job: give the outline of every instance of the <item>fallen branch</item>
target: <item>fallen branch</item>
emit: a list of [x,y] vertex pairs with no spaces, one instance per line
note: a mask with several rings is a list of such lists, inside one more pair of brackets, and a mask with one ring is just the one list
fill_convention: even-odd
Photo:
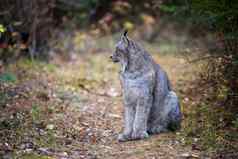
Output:
[[84,86],[83,84],[79,84],[78,86],[85,91],[91,94],[98,95],[99,96],[101,96],[112,97],[106,93],[100,93],[93,91],[92,91]]
[[218,56],[210,55],[208,56],[200,57],[193,60],[188,60],[188,63],[195,63],[200,61],[209,59],[214,58],[225,57],[221,55]]

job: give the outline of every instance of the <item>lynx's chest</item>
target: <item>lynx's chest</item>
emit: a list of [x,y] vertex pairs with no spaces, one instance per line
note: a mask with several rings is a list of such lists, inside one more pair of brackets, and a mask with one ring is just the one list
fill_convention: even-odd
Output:
[[120,78],[121,80],[122,89],[123,93],[123,97],[124,97],[126,101],[134,101],[139,98],[143,96],[147,96],[147,95],[152,93],[154,84],[154,74],[149,72],[146,73],[142,75],[126,73],[125,74],[121,74]]

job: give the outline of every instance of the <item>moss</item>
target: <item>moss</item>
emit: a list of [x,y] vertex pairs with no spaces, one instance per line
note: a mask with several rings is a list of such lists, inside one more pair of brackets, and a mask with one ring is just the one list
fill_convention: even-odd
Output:
[[16,78],[15,74],[8,72],[1,74],[0,77],[0,83],[1,81],[4,82],[12,82],[13,83],[17,81],[17,76]]

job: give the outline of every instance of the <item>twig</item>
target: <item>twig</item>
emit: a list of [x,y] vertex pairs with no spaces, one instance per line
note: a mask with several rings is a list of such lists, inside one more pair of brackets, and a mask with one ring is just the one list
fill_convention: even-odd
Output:
[[208,55],[210,56],[206,56],[194,59],[195,60],[188,60],[188,63],[194,63],[204,60],[212,58],[218,58],[223,56],[216,56]]
[[87,92],[95,95],[102,96],[111,97],[111,96],[105,93],[99,93],[92,91],[84,86],[83,84],[79,84],[79,87]]

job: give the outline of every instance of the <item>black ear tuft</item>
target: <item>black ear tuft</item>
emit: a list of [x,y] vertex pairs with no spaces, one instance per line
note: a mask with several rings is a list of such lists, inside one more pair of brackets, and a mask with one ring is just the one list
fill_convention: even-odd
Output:
[[125,30],[123,35],[126,36],[127,36],[128,30]]

